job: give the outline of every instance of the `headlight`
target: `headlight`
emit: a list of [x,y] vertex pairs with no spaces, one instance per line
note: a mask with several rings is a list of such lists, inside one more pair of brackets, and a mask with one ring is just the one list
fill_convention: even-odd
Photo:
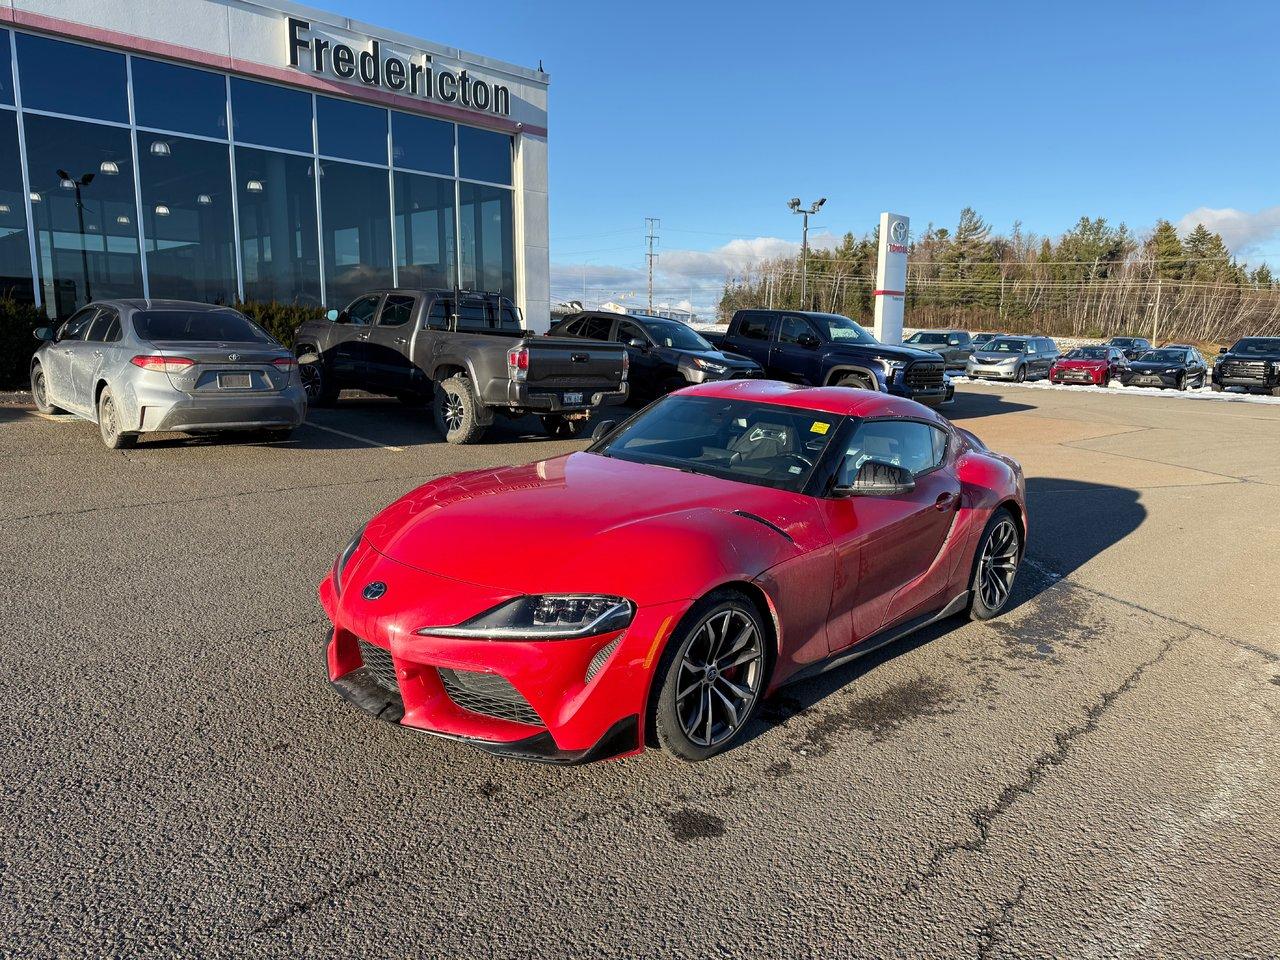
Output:
[[629,625],[635,615],[635,605],[629,600],[613,595],[553,594],[518,597],[499,605],[461,624],[450,626],[421,628],[416,633],[433,636],[478,638],[547,640],[586,637],[620,630]]
[[698,357],[694,357],[693,362],[698,368],[716,373],[725,373],[728,369],[727,367]]
[[1015,355],[1003,358],[997,361],[997,365],[1003,365],[1012,364],[1018,362],[1019,357]]
[[1179,368],[1169,368],[1162,371],[1166,375],[1173,375],[1177,374],[1181,372]]
[[891,360],[884,358],[880,358],[879,361],[882,365],[885,373],[887,377],[892,378],[895,373],[904,369],[907,365],[906,361],[896,360]]
[[361,542],[365,528],[362,525],[355,535],[336,560],[333,571],[333,579],[336,590],[340,595],[342,588],[342,578],[345,568]]

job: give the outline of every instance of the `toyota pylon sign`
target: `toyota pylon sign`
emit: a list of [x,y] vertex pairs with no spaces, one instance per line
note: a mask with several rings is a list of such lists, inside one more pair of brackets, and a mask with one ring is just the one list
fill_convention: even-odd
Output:
[[906,216],[885,212],[880,215],[878,261],[876,287],[874,294],[874,334],[883,344],[900,344],[902,339],[908,258],[909,220]]

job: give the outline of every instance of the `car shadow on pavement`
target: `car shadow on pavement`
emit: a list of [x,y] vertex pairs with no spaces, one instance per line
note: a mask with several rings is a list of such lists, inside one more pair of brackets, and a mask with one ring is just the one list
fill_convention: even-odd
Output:
[[937,408],[937,412],[951,420],[973,419],[1033,409],[1032,405],[1011,401],[998,395],[957,390],[952,402]]
[[[1039,596],[1094,557],[1125,538],[1143,523],[1147,515],[1137,490],[1064,478],[1035,477],[1027,479],[1027,502],[1030,525],[1027,553],[1002,618]],[[781,688],[765,701],[739,746],[803,713],[867,673],[971,622],[965,613],[938,622],[831,671]],[[860,724],[874,731],[905,718],[910,711],[929,712],[935,708],[930,696],[930,681],[897,685],[845,717],[840,721]],[[1023,627],[1031,634],[1044,624],[1023,620]]]

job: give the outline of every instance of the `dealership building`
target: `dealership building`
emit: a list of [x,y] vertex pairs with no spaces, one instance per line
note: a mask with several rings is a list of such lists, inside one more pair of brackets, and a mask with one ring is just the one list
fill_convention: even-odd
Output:
[[0,15],[0,295],[34,302],[59,319],[90,300],[142,296],[230,303],[241,299],[341,307],[370,287],[450,287],[501,292],[519,303],[531,328],[546,329],[549,318],[546,74],[277,0],[8,0]]

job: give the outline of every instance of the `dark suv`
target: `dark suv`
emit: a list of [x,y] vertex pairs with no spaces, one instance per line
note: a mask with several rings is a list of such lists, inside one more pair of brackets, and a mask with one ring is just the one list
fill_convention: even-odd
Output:
[[1280,337],[1247,337],[1239,340],[1231,347],[1222,350],[1213,368],[1212,375],[1212,390],[1221,391],[1227,386],[1241,387],[1252,393],[1268,393],[1273,396],[1280,396]]
[[1108,340],[1105,345],[1118,348],[1128,360],[1136,360],[1144,353],[1152,349],[1152,342],[1145,338],[1137,337],[1117,336]]
[[600,311],[575,314],[561,321],[551,328],[549,336],[578,337],[594,340],[619,342],[626,347],[630,357],[629,380],[633,397],[649,399],[689,385],[720,380],[763,377],[761,365],[746,357],[720,351],[689,326],[679,321],[642,314],[621,314]]
[[914,333],[903,341],[906,345],[932,351],[943,357],[948,369],[965,370],[969,357],[973,354],[975,347],[970,335],[966,330],[922,330]]

